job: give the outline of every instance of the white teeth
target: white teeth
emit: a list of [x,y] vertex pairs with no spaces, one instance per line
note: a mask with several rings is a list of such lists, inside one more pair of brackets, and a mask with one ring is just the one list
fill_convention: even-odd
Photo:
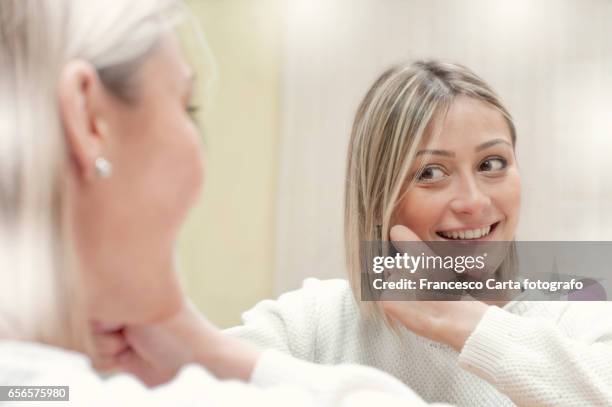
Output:
[[459,231],[445,232],[438,232],[443,236],[450,239],[476,239],[487,236],[491,232],[491,227],[490,225],[479,229]]

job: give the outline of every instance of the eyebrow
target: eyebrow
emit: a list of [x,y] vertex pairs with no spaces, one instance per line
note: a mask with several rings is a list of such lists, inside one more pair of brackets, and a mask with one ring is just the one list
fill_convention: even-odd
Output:
[[[491,147],[498,144],[506,144],[511,147],[512,145],[508,142],[500,138],[498,138],[485,142],[475,147],[474,151],[478,152]],[[451,157],[455,157],[455,153],[450,151],[445,150],[433,149],[425,149],[417,152],[416,155],[418,156],[426,154],[431,155],[437,155]]]
[[505,140],[500,138],[498,138],[485,142],[481,144],[475,148],[475,152],[479,152],[480,151],[498,144],[506,144],[511,147],[512,147],[511,143]]
[[443,156],[454,157],[456,153],[450,151],[433,149],[424,149],[426,150],[421,150],[416,153],[416,156],[425,155],[425,154],[430,155],[439,155]]

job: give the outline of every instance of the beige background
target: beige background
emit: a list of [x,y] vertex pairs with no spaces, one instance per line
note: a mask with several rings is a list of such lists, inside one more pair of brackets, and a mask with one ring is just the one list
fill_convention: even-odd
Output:
[[305,276],[333,277],[343,276],[342,225],[345,154],[352,118],[360,100],[376,77],[386,68],[404,60],[428,58],[448,59],[468,66],[493,86],[514,116],[517,126],[517,157],[522,177],[523,199],[517,239],[525,240],[612,240],[612,158],[612,0],[595,0],[290,0],[285,21],[283,60],[283,119],[279,187],[277,270],[291,270],[275,275],[277,293],[298,287]]
[[597,0],[196,0],[189,1],[207,36],[217,60],[219,75],[210,110],[205,113],[208,171],[203,200],[190,219],[181,242],[180,253],[186,285],[200,308],[215,322],[225,327],[238,322],[240,313],[258,301],[297,287],[305,277],[343,277],[342,222],[345,153],[353,112],[367,88],[384,68],[407,59],[436,57],[463,63],[478,73],[496,89],[516,119],[518,131],[517,155],[523,181],[523,205],[518,237],[523,240],[611,240],[612,164],[612,0]]
[[211,320],[224,327],[238,323],[240,314],[261,299],[273,295],[276,195],[279,128],[279,89],[280,27],[279,0],[242,1],[238,0],[202,0],[188,2],[200,23],[216,60],[218,74],[209,103],[199,120],[203,123],[207,165],[205,184],[200,204],[193,211],[181,238],[179,256],[185,284],[196,304]]

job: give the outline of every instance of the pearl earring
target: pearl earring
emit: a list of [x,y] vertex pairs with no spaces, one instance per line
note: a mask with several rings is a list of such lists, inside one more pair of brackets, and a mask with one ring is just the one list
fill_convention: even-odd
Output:
[[96,173],[99,178],[108,178],[111,176],[112,172],[112,165],[109,161],[102,157],[98,157],[95,161],[95,165],[94,163]]

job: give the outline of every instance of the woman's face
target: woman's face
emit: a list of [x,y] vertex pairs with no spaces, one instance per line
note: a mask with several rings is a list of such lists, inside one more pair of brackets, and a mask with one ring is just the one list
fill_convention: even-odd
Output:
[[[84,92],[88,129],[82,130],[85,135],[72,134],[73,180],[70,187],[74,212],[75,238],[93,318],[103,322],[137,323],[155,321],[173,314],[182,305],[183,297],[175,271],[174,247],[179,228],[197,196],[203,177],[203,159],[199,134],[188,112],[193,85],[193,75],[181,52],[175,36],[167,35],[139,69],[135,79],[135,102],[126,103],[92,80]],[[96,156],[102,156],[112,164],[112,175],[105,179],[92,175],[93,161]],[[74,120],[64,114],[64,121]]]
[[509,241],[514,238],[519,216],[521,191],[520,180],[509,128],[502,114],[483,102],[469,97],[458,97],[452,105],[444,121],[431,129],[430,135],[420,147],[409,179],[415,179],[414,183],[409,186],[394,216],[394,222],[408,226],[422,241],[477,240],[492,240]]

